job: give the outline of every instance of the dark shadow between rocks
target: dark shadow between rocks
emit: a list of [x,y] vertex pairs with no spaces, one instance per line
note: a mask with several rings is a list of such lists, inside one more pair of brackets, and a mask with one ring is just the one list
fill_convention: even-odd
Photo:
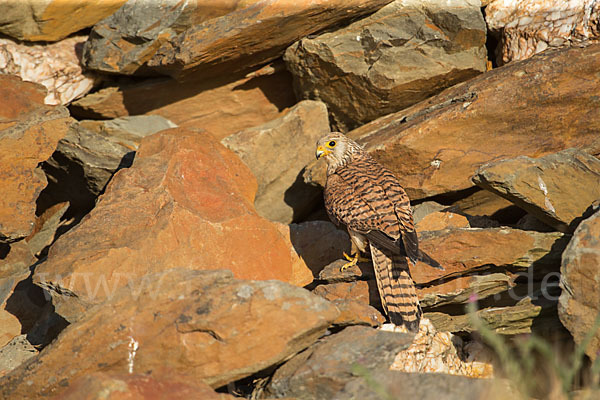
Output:
[[[283,65],[277,65],[274,67],[275,71],[272,75],[257,76],[241,84],[234,87],[232,91],[241,90],[248,90],[259,89],[272,104],[280,111],[293,106],[297,101],[296,97],[293,90],[292,75],[287,71]],[[281,87],[285,85],[288,86],[290,90],[273,90],[273,87]]]
[[[139,115],[192,97],[209,90],[228,85],[245,78],[247,74],[253,72],[248,70],[238,71],[239,72],[220,74],[216,76],[211,76],[199,73],[188,74],[180,79],[160,78],[138,82],[131,80],[125,84],[117,85],[121,90],[124,105],[129,115]],[[276,70],[273,74],[253,77],[243,84],[236,86],[233,90],[250,90],[258,87],[265,95],[278,109],[282,110],[296,103],[296,99],[292,89],[291,74],[284,70]],[[270,87],[277,87],[282,84],[289,84],[290,91],[274,90]],[[91,117],[85,115],[86,111],[78,109],[76,114],[86,118]]]
[[[180,82],[174,79],[166,77],[161,77],[142,80],[133,77],[126,80],[122,79],[116,84],[106,86],[105,88],[117,87],[122,97],[122,104],[127,111],[128,115],[141,115],[153,110],[181,101],[194,96],[204,91],[227,85],[243,78],[243,75],[228,76],[211,79],[197,78],[184,82]],[[80,119],[109,119],[79,106],[76,104],[70,108],[73,115]]]
[[[500,42],[498,34],[488,29],[486,37],[486,41],[487,59],[491,63],[493,70],[499,66],[497,60],[500,48]],[[480,7],[485,20],[486,14],[485,7]]]
[[477,192],[481,190],[481,189],[475,186],[469,188],[451,192],[447,192],[445,193],[423,198],[412,201],[412,204],[415,205],[429,201],[433,201],[442,205],[449,206],[458,201],[467,198]]
[[42,215],[44,211],[57,204],[64,202],[70,202],[69,208],[64,215],[63,219],[77,218],[80,219],[92,209],[95,205],[95,201],[97,196],[90,192],[82,166],[66,158],[60,152],[55,151],[51,157],[58,165],[58,167],[45,161],[39,164],[48,178],[48,184],[42,191],[36,201],[36,216]]
[[233,396],[248,399],[257,397],[251,397],[253,392],[256,390],[262,391],[262,388],[266,387],[271,377],[274,373],[284,362],[271,366],[248,377],[239,380],[214,390],[218,393],[229,394]]
[[284,193],[284,202],[293,209],[293,215],[292,222],[296,223],[304,221],[312,212],[316,210],[322,196],[322,190],[314,186],[305,183],[303,176],[306,167],[304,167],[298,174],[294,182]]
[[82,218],[86,215],[95,207],[98,197],[103,194],[115,173],[122,169],[131,167],[134,161],[136,152],[131,150],[122,157],[117,168],[99,193],[89,184],[82,166],[65,157],[60,152],[55,151],[51,158],[53,162],[41,162],[40,166],[46,175],[48,183],[36,200],[36,216],[40,216],[49,208],[60,203],[69,202],[69,207],[60,220],[69,222],[58,227],[55,236],[55,240],[80,222]]
[[560,273],[562,254],[571,239],[571,235],[565,234],[556,240],[552,245],[548,253],[532,263],[531,267],[526,271],[519,274],[520,275],[515,281],[516,284],[521,284],[523,279],[527,282],[529,278],[536,280],[548,279],[552,275],[556,275]]
[[41,314],[41,311],[48,302],[44,295],[43,290],[39,287],[33,284],[31,276],[18,283],[12,293],[6,302],[5,310],[15,316],[19,321],[22,327],[21,334],[29,332]]
[[[124,106],[130,115],[139,115],[150,111],[194,96],[204,91],[216,88],[234,82],[237,78],[232,77],[203,81],[191,81],[186,83],[182,83],[169,78],[162,78],[150,81],[128,85],[121,86]],[[168,89],[168,97],[164,92]],[[139,100],[144,98],[144,102]]]
[[[363,281],[367,283],[368,291],[368,304],[376,309],[385,316],[381,302],[372,264],[371,260],[357,263],[356,267],[351,267],[343,273],[335,274],[326,274],[329,276],[325,277],[320,275],[320,271],[328,267],[332,267],[339,268],[348,261],[344,259],[339,259],[318,270],[315,274],[316,279],[312,282],[304,287],[306,289],[312,291],[318,286],[345,282],[350,283],[359,281]],[[360,271],[360,275],[353,273],[352,270],[356,270],[357,267]]]
[[574,232],[580,223],[584,220],[592,216],[596,211],[600,210],[600,199],[588,206],[588,208],[583,212],[581,216],[576,218],[569,224],[568,228],[569,232]]
[[0,243],[0,260],[2,260],[6,258],[10,252],[10,244],[6,243]]
[[429,201],[433,201],[448,207],[440,211],[455,213],[466,217],[469,223],[472,228],[485,228],[495,226],[495,223],[508,226],[515,224],[528,213],[515,205],[512,205],[501,209],[488,216],[478,215],[472,215],[465,211],[455,204],[461,200],[466,199],[483,190],[476,186],[469,188],[437,195],[417,200],[414,205]]
[[130,168],[133,164],[136,152],[134,151],[130,151],[123,156],[116,170],[115,169],[115,173],[122,169],[126,168]]
[[490,216],[490,218],[499,222],[504,225],[512,225],[517,224],[520,219],[524,217],[528,213],[522,209],[515,205],[513,206],[506,207],[497,211]]
[[389,318],[385,312],[382,305],[380,296],[376,281],[375,279],[371,279],[367,281],[369,296],[369,305],[376,309],[378,311],[385,317],[388,322]]
[[41,261],[40,261],[30,267],[31,271],[30,276],[17,284],[11,295],[6,302],[5,310],[16,317],[19,321],[22,327],[21,334],[26,334],[29,342],[39,350],[52,342],[69,323],[60,316],[54,312],[54,307],[51,302],[50,296],[41,288],[33,283],[32,278],[33,272],[35,268]]
[[47,303],[43,310],[41,315],[32,328],[27,334],[27,340],[39,350],[41,350],[52,342],[70,323],[61,316],[55,312],[55,307],[51,303]]

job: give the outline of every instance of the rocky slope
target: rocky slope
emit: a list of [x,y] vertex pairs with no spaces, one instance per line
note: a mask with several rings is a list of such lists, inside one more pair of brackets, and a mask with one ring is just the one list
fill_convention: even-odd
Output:
[[[43,0],[0,10],[0,167],[0,397],[78,399],[231,398],[365,399],[376,398],[473,399],[513,398],[523,382],[501,380],[505,366],[477,331],[482,320],[489,332],[512,340],[532,334],[568,350],[583,342],[588,357],[595,360],[600,345],[598,287],[600,280],[600,84],[599,3],[595,1],[409,1],[373,0],[333,1],[112,1],[86,5],[60,0]],[[394,331],[386,323],[369,261],[340,272],[342,254],[351,247],[347,232],[329,222],[320,197],[325,176],[323,161],[313,161],[315,141],[332,130],[342,130],[395,173],[412,200],[421,248],[445,266],[440,271],[420,262],[411,269],[425,317],[416,336]],[[545,399],[556,385],[540,380],[534,395]]]

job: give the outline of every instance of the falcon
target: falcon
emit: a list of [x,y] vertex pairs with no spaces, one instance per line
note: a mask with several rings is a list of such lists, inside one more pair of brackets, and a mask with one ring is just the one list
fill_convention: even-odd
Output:
[[417,332],[422,314],[414,283],[410,274],[409,263],[413,265],[420,259],[437,268],[442,268],[439,264],[423,253],[419,251],[417,234],[415,230],[409,198],[393,173],[375,161],[359,144],[338,132],[333,132],[321,138],[317,143],[316,159],[324,158],[327,164],[327,179],[324,192],[325,207],[330,218],[336,225],[345,224],[352,243],[352,257],[345,255],[349,262],[343,266],[342,270],[357,263],[361,252],[365,252],[369,246],[378,289],[383,308],[392,323],[398,326],[404,325],[409,331]]

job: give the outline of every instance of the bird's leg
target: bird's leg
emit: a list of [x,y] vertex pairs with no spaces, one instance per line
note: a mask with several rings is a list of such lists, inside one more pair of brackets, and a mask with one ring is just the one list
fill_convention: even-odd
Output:
[[349,262],[341,266],[340,271],[341,272],[343,272],[348,268],[357,264],[358,262],[359,257],[359,253],[352,253],[355,255],[351,256],[350,256],[344,252],[343,254],[345,259],[349,261]]
[[353,255],[349,255],[344,252],[343,254],[345,259],[349,261],[349,262],[344,264],[340,269],[341,272],[343,272],[348,268],[355,265],[359,262],[368,261],[369,259],[362,257],[360,251],[353,241],[352,240],[351,252],[349,252]]

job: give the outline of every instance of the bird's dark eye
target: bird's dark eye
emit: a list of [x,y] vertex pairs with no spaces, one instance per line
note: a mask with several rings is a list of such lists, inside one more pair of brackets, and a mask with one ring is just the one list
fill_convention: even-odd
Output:
[[332,142],[331,140],[328,144],[329,147],[334,147],[336,144],[336,142],[332,140]]

